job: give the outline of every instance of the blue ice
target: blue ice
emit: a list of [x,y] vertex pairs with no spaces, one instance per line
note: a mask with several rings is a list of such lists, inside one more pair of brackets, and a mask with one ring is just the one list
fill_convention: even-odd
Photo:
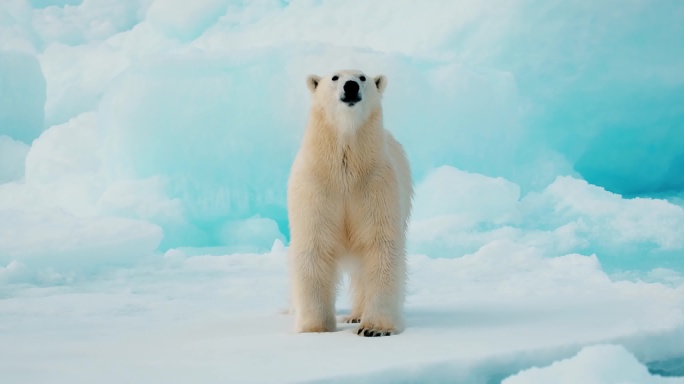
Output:
[[[621,254],[650,258],[649,268],[664,254],[669,267],[680,262],[684,246],[672,229],[680,224],[680,206],[665,202],[666,206],[630,205],[625,198],[675,198],[684,191],[684,3],[674,0],[654,3],[609,1],[601,2],[527,1],[494,5],[467,1],[446,6],[397,4],[396,14],[417,14],[408,25],[389,20],[377,26],[368,22],[386,14],[382,4],[330,2],[284,2],[172,1],[167,8],[160,2],[30,1],[11,0],[0,8],[0,131],[5,143],[31,143],[44,131],[88,113],[95,113],[94,126],[100,136],[89,150],[101,157],[101,168],[79,176],[54,175],[59,191],[82,188],[85,203],[76,211],[71,204],[46,192],[55,186],[28,179],[24,185],[0,185],[5,208],[28,209],[17,196],[34,196],[48,207],[76,215],[114,215],[148,222],[164,230],[160,249],[187,246],[229,246],[238,249],[266,250],[277,239],[287,239],[286,183],[290,165],[306,122],[308,99],[303,77],[313,72],[323,75],[338,68],[353,67],[389,76],[384,108],[386,125],[406,147],[418,186],[442,166],[482,176],[488,195],[464,193],[456,176],[454,198],[472,199],[453,205],[453,214],[473,217],[441,227],[442,244],[423,237],[412,250],[434,256],[457,257],[483,244],[454,242],[453,234],[466,229],[485,241],[512,229],[516,238],[547,245],[550,252],[597,252],[599,258],[620,260]],[[112,185],[155,185],[147,196],[159,196],[174,207],[174,217],[142,214],[136,193],[112,200]],[[587,181],[580,186],[570,183],[590,199],[616,203],[616,210],[565,211],[569,196],[550,193],[569,179]],[[49,137],[28,156],[53,159],[71,158],[65,146]],[[18,183],[24,151],[8,157],[5,181]],[[432,224],[441,207],[419,204],[414,216]],[[620,227],[632,221],[654,225],[645,237]],[[624,206],[633,210],[616,224],[609,217]],[[502,189],[487,190],[488,178],[504,180]],[[596,233],[606,221],[614,224],[610,232]],[[452,207],[445,196],[435,204]],[[540,239],[544,232],[553,234],[555,240]],[[48,148],[49,156],[38,156]]]

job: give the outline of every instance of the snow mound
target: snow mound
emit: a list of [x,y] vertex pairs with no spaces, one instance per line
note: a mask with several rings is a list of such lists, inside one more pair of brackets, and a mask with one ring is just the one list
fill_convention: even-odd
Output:
[[501,384],[533,384],[542,383],[573,384],[577,383],[596,384],[684,384],[684,378],[667,378],[650,374],[647,368],[642,364],[628,351],[624,347],[617,345],[596,345],[583,348],[575,357],[556,362],[547,367],[541,368],[530,368],[503,380]]
[[519,186],[505,179],[488,177],[444,166],[434,170],[416,186],[415,209],[409,232],[409,246],[412,252],[421,253],[434,257],[458,257],[476,250],[493,240],[504,239],[523,244],[533,245],[553,253],[577,252],[598,254],[604,267],[612,271],[623,269],[648,270],[655,268],[669,268],[682,271],[684,248],[684,209],[680,206],[661,199],[641,198],[628,199],[573,177],[559,177],[542,190],[521,196]]
[[151,254],[157,247],[163,236],[160,228],[146,222],[120,218],[80,218],[57,211],[30,212],[4,209],[0,211],[0,231],[3,235],[0,239],[0,262],[19,261],[23,264],[35,267],[48,267],[62,270],[72,268],[78,270],[85,265],[89,270],[128,264]]
[[230,2],[227,0],[206,0],[189,2],[182,0],[169,0],[161,1],[157,0],[147,10],[146,20],[161,31],[167,36],[178,39],[182,41],[189,41],[199,36],[209,27],[214,24],[227,9]]

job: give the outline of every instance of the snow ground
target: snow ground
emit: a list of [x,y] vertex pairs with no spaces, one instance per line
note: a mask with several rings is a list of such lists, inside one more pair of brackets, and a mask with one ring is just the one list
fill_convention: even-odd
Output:
[[[571,254],[545,259],[535,249],[503,241],[490,243],[477,252],[458,259],[432,259],[419,255],[410,256],[410,280],[406,311],[407,331],[397,336],[369,339],[354,335],[352,325],[341,324],[337,333],[294,335],[291,316],[281,312],[287,305],[286,249],[278,240],[270,253],[190,256],[179,250],[168,251],[162,262],[104,272],[63,285],[38,286],[6,283],[0,292],[0,373],[4,383],[69,383],[84,382],[207,383],[364,382],[445,382],[494,383],[529,367],[548,365],[555,360],[572,357],[584,347],[608,342],[627,348],[616,358],[601,353],[586,369],[605,373],[616,369],[612,361],[620,358],[642,370],[647,362],[672,360],[684,356],[684,285],[611,279],[601,270],[595,257]],[[520,377],[556,377],[566,371],[553,367],[545,375],[523,372]],[[340,315],[349,310],[344,283],[337,307]],[[585,357],[573,365],[582,372]],[[605,357],[608,370],[599,370]],[[509,382],[532,382],[512,377]],[[664,382],[684,382],[682,378]]]

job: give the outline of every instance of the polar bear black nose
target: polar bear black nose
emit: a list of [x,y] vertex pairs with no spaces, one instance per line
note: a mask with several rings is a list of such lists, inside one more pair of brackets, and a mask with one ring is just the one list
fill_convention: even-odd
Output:
[[356,97],[358,94],[359,89],[359,85],[357,82],[353,81],[350,80],[345,83],[343,87],[345,94],[346,97],[349,98]]

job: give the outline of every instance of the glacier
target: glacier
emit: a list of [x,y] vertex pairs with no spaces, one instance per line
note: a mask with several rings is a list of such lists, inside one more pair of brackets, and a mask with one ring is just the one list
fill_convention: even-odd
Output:
[[[510,181],[518,186],[520,198],[543,190],[561,176],[570,176],[626,198],[676,199],[684,187],[683,76],[681,72],[684,29],[678,21],[683,7],[673,0],[652,8],[643,2],[568,5],[558,1],[543,4],[532,1],[481,4],[471,1],[452,2],[446,13],[439,2],[421,5],[401,1],[395,7],[398,14],[416,14],[407,28],[388,20],[377,29],[368,19],[387,20],[385,6],[331,1],[321,3],[262,1],[245,4],[216,0],[193,3],[152,0],[59,2],[29,2],[12,0],[3,7],[1,75],[32,91],[2,93],[13,100],[0,115],[6,116],[0,134],[29,145],[43,132],[94,114],[100,141],[83,150],[97,153],[101,166],[93,183],[82,183],[78,194],[105,193],[106,186],[121,183],[155,185],[153,195],[176,206],[174,218],[141,216],[132,209],[90,209],[92,215],[122,215],[151,222],[165,230],[161,250],[182,246],[248,246],[230,233],[231,224],[243,219],[263,225],[257,251],[265,251],[275,238],[289,238],[284,193],[289,167],[306,121],[308,97],[301,83],[308,72],[324,73],[341,66],[388,74],[391,86],[385,100],[387,125],[406,146],[418,185],[436,168],[445,166]],[[592,244],[574,250],[618,254],[626,249],[613,245]],[[443,254],[415,243],[416,252]],[[675,258],[676,249],[667,248],[665,258]],[[663,28],[648,28],[655,19]],[[561,225],[538,229],[554,231]],[[652,254],[648,246],[641,254]]]
[[[329,366],[309,375],[279,366],[293,380],[362,381],[403,380],[532,382],[582,369],[602,353],[606,364],[588,367],[586,381],[623,363],[644,382],[662,382],[644,369],[657,362],[681,359],[684,267],[684,5],[679,1],[482,1],[200,0],[3,0],[0,5],[0,325],[1,346],[48,339],[45,350],[0,348],[1,361],[12,361],[15,382],[41,380],[28,366],[45,353],[62,353],[65,343],[83,352],[113,345],[113,362],[125,362],[126,346],[106,337],[79,344],[85,333],[69,329],[73,308],[83,308],[83,332],[99,332],[112,321],[118,333],[134,339],[149,321],[162,323],[161,337],[181,346],[184,311],[199,310],[198,324],[215,324],[213,313],[262,340],[249,353],[261,353],[271,336],[286,333],[287,317],[274,319],[267,313],[287,300],[282,257],[290,239],[285,202],[288,173],[307,120],[309,97],[303,80],[310,73],[324,74],[340,68],[355,68],[389,77],[384,100],[385,124],[405,147],[411,163],[416,192],[408,240],[413,285],[408,308],[417,333],[407,335],[410,344],[425,336],[426,357],[393,373],[393,365],[410,362],[407,355],[350,370]],[[497,350],[494,339],[467,336],[479,319],[475,315],[459,329],[451,321],[469,313],[509,319],[493,325],[508,347]],[[486,344],[475,359],[467,359],[457,347],[440,345],[440,329],[473,347]],[[577,323],[577,331],[544,344],[531,329],[539,320],[548,331]],[[245,378],[256,362],[235,350],[220,351]],[[70,382],[69,364],[77,362],[77,354],[66,354],[60,378]],[[208,367],[207,382],[222,375],[207,361],[193,362]],[[282,339],[276,348],[304,348],[300,342]],[[140,377],[169,381],[138,365]],[[567,302],[572,310],[557,315],[553,302]],[[529,340],[504,336],[521,328]],[[630,308],[629,298],[639,301],[643,314]],[[150,348],[173,362],[182,357]],[[228,341],[240,333],[218,328]],[[56,328],[45,328],[42,318],[52,318]],[[198,349],[217,352],[209,340]],[[97,357],[93,367],[113,368]],[[262,277],[263,288],[248,283]]]
[[41,69],[39,61],[36,57],[22,52],[12,51],[0,51],[0,87],[3,91],[0,97],[0,133],[4,136],[30,144],[32,140],[38,137],[43,130],[44,113],[43,109],[46,99],[46,81]]

